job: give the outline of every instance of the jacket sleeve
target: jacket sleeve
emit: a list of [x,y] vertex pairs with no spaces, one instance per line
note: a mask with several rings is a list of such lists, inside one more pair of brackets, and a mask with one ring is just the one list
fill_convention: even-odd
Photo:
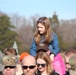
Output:
[[58,39],[58,37],[54,32],[53,37],[53,39],[51,43],[49,44],[49,48],[52,54],[53,53],[55,55],[57,55],[60,51]]
[[30,49],[30,54],[33,56],[37,55],[36,54],[36,44],[34,39],[33,38],[32,43]]
[[59,74],[54,71],[54,72],[51,73],[51,75],[61,75]]

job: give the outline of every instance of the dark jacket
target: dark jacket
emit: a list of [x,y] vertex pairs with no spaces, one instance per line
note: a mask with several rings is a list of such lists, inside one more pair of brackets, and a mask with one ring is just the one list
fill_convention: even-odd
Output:
[[[61,75],[59,74],[54,71],[49,75]],[[37,75],[41,75],[39,71],[38,71]]]
[[69,70],[68,72],[67,70],[65,75],[70,75]]
[[[41,75],[39,74],[34,74],[37,75]],[[22,75],[24,75],[23,73]]]
[[2,72],[3,71],[0,71],[0,75],[3,75]]
[[51,72],[53,73],[49,75],[61,75],[59,74],[54,71],[55,72]]
[[[55,72],[53,72],[49,75],[61,75],[59,74],[54,71]],[[38,70],[37,74],[34,75],[41,75],[39,71]],[[23,73],[22,75],[24,75]]]

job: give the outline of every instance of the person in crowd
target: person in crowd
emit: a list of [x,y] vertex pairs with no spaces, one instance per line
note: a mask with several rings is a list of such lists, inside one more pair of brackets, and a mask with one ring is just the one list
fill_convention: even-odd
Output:
[[17,61],[17,57],[15,56],[11,56],[13,55],[9,56],[11,55],[5,55],[2,59],[2,64],[4,68],[3,67],[2,75],[16,75],[16,71],[17,67],[16,69]]
[[41,74],[39,75],[61,75],[56,72],[55,71],[52,66],[52,62],[48,54],[44,52],[38,52],[35,58],[37,62],[38,72],[39,73]]
[[18,68],[16,72],[16,75],[22,75],[23,73],[22,69],[21,62],[22,61],[24,57],[29,55],[30,54],[26,52],[22,52],[20,55],[19,60],[19,64],[17,64],[17,68]]
[[17,54],[16,49],[12,48],[7,48],[4,50],[4,54],[7,55],[14,55],[18,57],[18,62],[16,68],[17,66],[16,75],[21,75],[23,73],[22,70],[20,62],[20,58],[19,60],[20,56],[20,55]]
[[22,61],[24,57],[30,55],[30,54],[26,52],[22,52],[20,55],[20,59],[19,57],[20,63]]
[[40,17],[37,22],[36,25],[36,29],[32,42],[30,49],[30,53],[32,56],[36,56],[37,45],[38,46],[40,44],[44,44],[44,43],[48,45],[48,48],[50,52],[50,57],[52,61],[52,64],[55,70],[57,71],[62,75],[66,74],[65,73],[65,69],[66,70],[65,64],[60,53],[59,42],[58,41],[58,37],[56,33],[52,30],[51,24],[49,18],[45,17]]
[[75,75],[76,73],[76,50],[72,49],[74,50],[69,50],[65,52],[64,57],[65,62],[66,66],[66,73],[67,71],[66,75]]
[[69,71],[70,73],[70,75],[76,75],[76,54],[72,56],[71,56],[69,60],[69,63],[71,67]]
[[5,48],[4,50],[4,54],[7,55],[17,55],[17,53],[15,49],[13,48]]
[[38,75],[36,73],[37,67],[35,59],[36,58],[30,55],[26,56],[25,56],[21,62],[23,73],[23,75]]
[[4,75],[2,74],[3,68],[4,68],[2,64],[0,62],[0,75]]
[[0,75],[3,75],[2,72],[3,71],[0,71]]

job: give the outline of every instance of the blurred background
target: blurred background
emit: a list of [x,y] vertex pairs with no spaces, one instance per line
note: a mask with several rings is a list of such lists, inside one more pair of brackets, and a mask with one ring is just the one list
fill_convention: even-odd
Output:
[[14,45],[15,44],[19,54],[20,54],[25,51],[28,52],[29,52],[31,43],[32,41],[33,35],[35,30],[35,26],[36,22],[39,17],[44,16],[48,17],[51,23],[52,27],[54,31],[55,32],[57,33],[59,41],[59,45],[60,45],[61,52],[65,52],[67,50],[72,49],[76,49],[76,12],[75,7],[76,9],[76,3],[75,5],[76,1],[74,0],[62,0],[64,1],[58,0],[44,0],[46,1],[42,0],[19,0],[21,1],[17,0],[0,0],[0,52],[0,56],[2,56],[1,54],[2,54],[4,49],[8,47],[13,47]]

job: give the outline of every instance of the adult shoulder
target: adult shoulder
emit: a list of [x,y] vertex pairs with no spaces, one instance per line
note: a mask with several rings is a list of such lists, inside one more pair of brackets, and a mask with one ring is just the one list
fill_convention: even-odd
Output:
[[58,72],[53,71],[51,74],[52,75],[61,75],[57,73]]

